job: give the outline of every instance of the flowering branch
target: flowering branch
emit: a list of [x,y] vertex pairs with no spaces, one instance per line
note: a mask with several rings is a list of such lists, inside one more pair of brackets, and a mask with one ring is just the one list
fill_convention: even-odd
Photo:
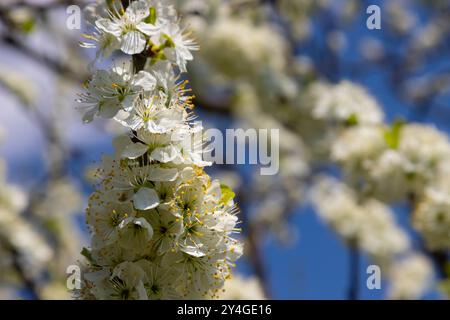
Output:
[[92,233],[91,249],[82,250],[89,262],[81,297],[97,299],[160,299],[216,297],[225,280],[230,277],[232,264],[242,253],[242,244],[230,236],[236,232],[237,212],[233,199],[235,195],[229,188],[210,178],[202,168],[211,164],[202,160],[203,137],[200,126],[193,123],[192,101],[186,81],[180,81],[180,73],[185,72],[187,62],[193,59],[190,51],[199,49],[181,27],[174,7],[162,1],[140,0],[124,4],[119,3],[101,2],[87,8],[96,14],[93,22],[97,32],[87,37],[90,43],[84,43],[84,47],[95,47],[98,51],[97,58],[107,57],[114,51],[119,50],[132,58],[120,65],[115,64],[110,70],[97,70],[88,84],[86,92],[80,95],[80,100],[85,106],[84,122],[89,123],[94,117],[111,118],[129,129],[130,133],[115,140],[116,154],[112,157],[104,157],[99,171],[100,181],[96,191],[91,195],[87,212],[87,221]]

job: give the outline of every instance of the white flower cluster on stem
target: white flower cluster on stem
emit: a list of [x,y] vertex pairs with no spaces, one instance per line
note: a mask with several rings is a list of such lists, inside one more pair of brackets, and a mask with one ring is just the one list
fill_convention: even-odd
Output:
[[108,70],[97,70],[79,100],[87,106],[84,122],[91,122],[95,116],[113,119],[129,129],[130,133],[115,140],[116,154],[102,158],[99,185],[91,196],[87,210],[87,221],[92,234],[91,248],[82,250],[89,262],[81,297],[96,299],[171,299],[215,297],[225,280],[230,277],[232,264],[242,253],[242,244],[230,236],[237,231],[237,210],[233,200],[234,194],[228,187],[209,177],[202,168],[211,164],[202,160],[203,135],[201,127],[193,123],[191,96],[185,82],[180,80],[180,72],[186,71],[186,62],[192,59],[190,51],[198,48],[181,28],[174,8],[165,1],[141,0],[137,1],[104,1],[88,8],[97,33],[88,37],[95,42],[87,46],[96,46],[100,57],[117,50],[131,56],[129,62]]

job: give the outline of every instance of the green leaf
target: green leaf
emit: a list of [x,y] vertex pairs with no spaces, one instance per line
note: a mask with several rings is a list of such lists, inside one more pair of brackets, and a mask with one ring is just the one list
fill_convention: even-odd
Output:
[[393,123],[392,127],[386,130],[384,134],[385,141],[388,146],[393,149],[397,149],[399,145],[400,139],[401,130],[405,123],[403,120],[398,120]]
[[233,192],[231,188],[224,184],[222,184],[220,185],[222,196],[220,200],[220,203],[225,204],[227,203],[235,197],[235,193]]
[[20,27],[23,32],[25,33],[29,33],[33,31],[35,26],[35,20],[31,18],[23,22]]
[[175,46],[175,44],[171,37],[167,36],[169,35],[164,34],[163,36],[166,40],[164,44],[163,43],[164,48],[174,48]]
[[157,18],[156,13],[156,9],[154,7],[150,7],[149,12],[149,16],[143,21],[146,23],[153,24],[153,26],[156,22]]
[[356,113],[352,113],[348,118],[349,119],[347,119],[345,124],[348,126],[354,126],[358,124],[359,123],[357,114]]

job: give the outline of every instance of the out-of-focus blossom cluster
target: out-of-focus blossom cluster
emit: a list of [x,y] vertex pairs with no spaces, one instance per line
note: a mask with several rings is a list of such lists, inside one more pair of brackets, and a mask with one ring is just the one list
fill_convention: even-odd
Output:
[[446,135],[441,133],[433,127],[416,124],[405,124],[397,123],[390,127],[381,126],[357,127],[346,130],[341,136],[337,138],[332,148],[332,158],[342,165],[349,184],[360,190],[365,197],[372,197],[389,203],[405,201],[411,201],[415,209],[412,220],[415,226],[423,235],[428,245],[433,249],[450,249],[449,234],[449,211],[446,202],[448,191],[439,181],[447,181],[449,177],[447,169],[449,165],[450,144]]
[[358,199],[357,194],[346,185],[329,178],[321,178],[315,186],[313,198],[319,214],[348,244],[352,249],[360,249],[364,252],[381,268],[382,272],[386,271],[385,275],[390,281],[389,297],[393,299],[414,299],[421,296],[430,288],[433,275],[433,270],[431,264],[427,258],[413,251],[407,233],[398,225],[394,214],[386,204],[372,198],[366,199]]
[[[363,86],[346,80],[331,84],[320,77],[321,66],[315,66],[311,59],[296,54],[296,41],[308,36],[308,19],[299,18],[317,13],[322,14],[332,6],[329,2],[285,1],[253,7],[251,1],[213,2],[210,6],[189,0],[184,6],[189,21],[205,48],[191,66],[190,76],[201,101],[209,108],[229,111],[239,119],[239,125],[280,129],[280,173],[273,177],[254,176],[256,194],[252,217],[255,223],[284,237],[289,224],[285,223],[293,209],[306,196],[304,191],[322,167],[339,168],[342,173],[342,183],[323,177],[313,188],[313,200],[319,214],[350,245],[365,252],[388,271],[384,274],[392,283],[390,298],[416,298],[425,293],[431,282],[433,269],[426,256],[418,255],[407,231],[400,227],[390,206],[399,203],[408,203],[412,209],[411,222],[430,251],[449,251],[449,211],[446,199],[448,194],[448,163],[450,147],[447,136],[432,126],[398,121],[391,124],[386,123],[383,110],[376,99]],[[405,60],[407,70],[416,63],[418,58],[441,42],[442,32],[448,24],[436,21],[422,29],[431,36],[410,38],[409,46],[414,54]],[[389,28],[398,34],[408,32],[419,23],[405,1],[390,1],[386,12],[397,19],[390,19]],[[376,63],[386,57],[387,51],[376,38],[365,39],[359,46],[362,57]],[[328,46],[335,56],[345,49],[347,38],[340,30],[331,28],[326,36]],[[337,15],[348,23],[360,6],[357,1],[347,1]],[[289,25],[291,33],[282,28],[273,19],[274,14]],[[411,271],[401,275],[396,271],[403,267]],[[200,14],[189,15],[192,10]],[[299,23],[292,28],[294,21]]]
[[329,178],[322,178],[317,184],[315,188],[313,197],[319,213],[350,245],[354,245],[365,251],[382,265],[386,261],[390,261],[393,257],[406,251],[410,246],[409,239],[407,235],[398,225],[391,210],[384,204],[374,199],[362,200],[358,199],[356,193],[351,189],[345,185],[332,180]]

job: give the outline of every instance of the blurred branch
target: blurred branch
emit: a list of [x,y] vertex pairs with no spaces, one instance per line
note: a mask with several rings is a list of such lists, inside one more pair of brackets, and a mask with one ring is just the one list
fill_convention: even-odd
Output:
[[254,271],[261,283],[263,288],[264,293],[266,298],[270,299],[271,295],[269,287],[269,282],[265,265],[264,258],[261,247],[259,245],[257,228],[251,223],[247,223],[246,226],[248,250]]
[[14,246],[10,244],[8,240],[0,237],[0,241],[9,252],[11,253],[13,269],[16,271],[17,275],[22,282],[25,288],[31,296],[32,299],[36,300],[40,300],[39,289],[38,291],[38,286],[33,277],[29,276],[25,269],[20,260],[21,260],[20,254]]
[[60,61],[51,58],[40,53],[27,46],[21,41],[17,39],[14,24],[8,16],[7,9],[0,7],[0,19],[4,24],[7,30],[0,38],[0,41],[5,44],[10,46],[21,53],[51,70],[55,73],[60,75],[77,83],[81,83],[85,81],[88,77],[87,73],[80,73],[72,69],[69,65],[65,64]]

